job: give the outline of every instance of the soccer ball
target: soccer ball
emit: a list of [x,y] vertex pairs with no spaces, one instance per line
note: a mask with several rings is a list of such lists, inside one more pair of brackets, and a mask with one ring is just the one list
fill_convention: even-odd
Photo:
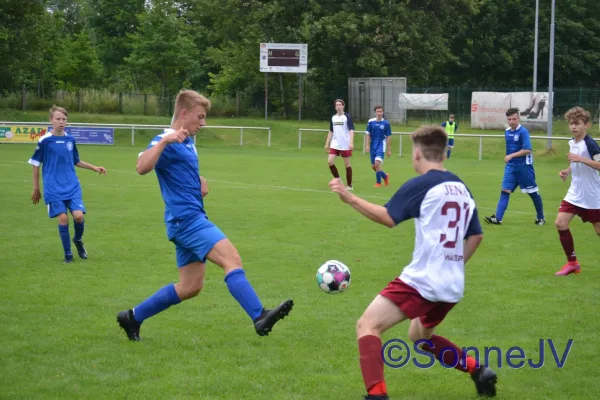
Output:
[[340,261],[334,260],[329,260],[320,266],[316,274],[317,283],[321,290],[329,294],[336,294],[341,293],[347,289],[350,284],[351,278],[351,273],[348,267]]

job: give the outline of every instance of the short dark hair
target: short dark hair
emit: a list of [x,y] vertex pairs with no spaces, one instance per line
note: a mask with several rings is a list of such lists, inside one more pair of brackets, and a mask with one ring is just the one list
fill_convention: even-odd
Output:
[[517,108],[509,108],[506,112],[506,116],[508,117],[515,114],[519,114],[519,109]]
[[383,109],[385,108],[381,105],[377,105],[374,107],[374,111],[378,110],[379,109],[385,110]]
[[334,102],[334,106],[335,106],[337,102],[341,102],[343,106],[345,106],[345,102],[341,99],[336,99]]
[[426,126],[422,126],[416,131],[412,133],[411,138],[415,146],[419,147],[425,159],[432,162],[442,162],[445,152],[448,140],[447,134],[441,126],[433,125],[428,125]]

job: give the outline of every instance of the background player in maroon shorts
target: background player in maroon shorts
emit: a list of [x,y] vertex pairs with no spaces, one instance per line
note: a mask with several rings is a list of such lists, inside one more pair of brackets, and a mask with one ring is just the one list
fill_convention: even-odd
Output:
[[434,354],[441,361],[471,375],[479,395],[493,397],[496,393],[496,374],[489,368],[478,365],[475,359],[462,353],[461,349],[446,338],[432,334],[435,327],[440,324],[446,315],[463,296],[464,288],[464,266],[484,239],[475,203],[466,185],[455,175],[444,168],[443,161],[447,143],[447,135],[442,127],[436,126],[421,127],[412,134],[413,146],[413,166],[420,176],[410,179],[397,191],[385,206],[377,205],[357,197],[347,191],[339,179],[333,179],[330,183],[331,190],[339,194],[340,198],[369,219],[391,228],[408,219],[415,219],[416,238],[412,262],[404,268],[400,276],[394,280],[373,300],[357,323],[357,333],[361,369],[367,393],[366,399],[388,400],[387,390],[384,378],[381,335],[387,330],[406,319],[411,319],[408,334],[411,341],[426,339],[420,350]]
[[567,156],[571,166],[565,170],[560,171],[559,175],[564,182],[570,174],[572,177],[571,184],[566,196],[561,203],[555,223],[563,249],[567,257],[567,263],[554,275],[561,276],[568,275],[572,273],[579,274],[581,267],[576,257],[573,238],[569,228],[569,223],[575,216],[579,216],[583,221],[592,223],[597,234],[600,235],[600,174],[600,146],[587,134],[587,130],[590,126],[590,113],[579,107],[574,107],[566,113],[565,116],[574,139],[569,141],[570,151]]
[[325,145],[325,149],[328,154],[328,161],[329,167],[334,178],[339,178],[339,174],[335,163],[335,159],[338,155],[342,157],[346,168],[346,173],[347,183],[346,188],[353,191],[352,180],[352,169],[350,159],[354,145],[354,127],[352,119],[349,113],[344,112],[345,102],[340,99],[336,99],[334,103],[336,112],[332,117],[330,121],[330,128]]

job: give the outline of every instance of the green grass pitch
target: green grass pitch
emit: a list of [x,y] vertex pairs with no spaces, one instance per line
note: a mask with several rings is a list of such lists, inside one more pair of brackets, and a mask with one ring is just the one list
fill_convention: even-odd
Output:
[[[141,177],[134,172],[137,155],[147,145],[151,132],[141,132],[132,148],[126,131],[118,133],[117,146],[78,146],[82,160],[108,168],[107,177],[78,169],[87,211],[84,239],[90,258],[64,266],[56,221],[47,218],[45,205],[31,205],[31,166],[26,163],[34,149],[31,145],[0,145],[0,229],[3,243],[0,255],[0,316],[0,399],[359,399],[364,393],[355,334],[355,322],[375,295],[411,261],[415,230],[411,221],[390,230],[365,219],[327,190],[330,174],[322,147],[325,135],[308,133],[302,150],[297,150],[297,127],[328,128],[325,123],[261,122],[273,126],[273,148],[267,149],[264,133],[245,132],[246,146],[239,147],[239,134],[206,129],[197,136],[202,175],[208,179],[211,192],[205,201],[209,217],[227,234],[240,252],[249,279],[267,308],[291,297],[297,303],[289,317],[277,324],[269,337],[257,337],[251,322],[228,292],[221,269],[209,263],[203,293],[144,322],[139,343],[129,342],[114,320],[118,311],[134,306],[167,283],[177,280],[174,246],[166,239],[161,198],[154,173]],[[564,368],[558,368],[548,345],[543,368],[509,368],[505,356],[500,369],[495,354],[489,361],[499,377],[498,394],[499,399],[598,399],[597,375],[599,290],[598,238],[590,225],[575,219],[571,226],[583,274],[559,278],[552,274],[566,262],[553,222],[569,183],[561,183],[557,172],[566,166],[565,143],[558,143],[555,154],[542,154],[545,142],[535,141],[535,167],[548,222],[546,226],[534,226],[535,212],[530,197],[519,192],[513,195],[502,226],[483,226],[485,237],[481,247],[466,267],[466,295],[436,332],[461,346],[498,346],[504,355],[513,345],[523,348],[526,358],[537,362],[539,339],[553,339],[560,359],[568,339],[574,340]],[[486,138],[483,161],[477,161],[478,139],[458,139],[452,157],[445,166],[462,177],[475,196],[481,218],[494,212],[503,171],[503,143]],[[474,386],[467,375],[438,365],[422,370],[410,364],[401,369],[385,368],[390,399],[476,399]],[[406,137],[404,158],[397,155],[398,137],[394,137],[394,157],[385,160],[384,169],[391,175],[391,186],[377,189],[368,159],[357,151],[353,161],[355,194],[383,205],[403,182],[414,176]],[[314,276],[318,267],[329,258],[344,261],[353,273],[349,289],[341,295],[327,295],[319,290]],[[383,339],[407,339],[407,321],[386,333]],[[242,125],[261,121],[209,120],[209,124]],[[46,120],[45,114],[29,116],[33,120]],[[85,120],[74,115],[70,122]]]

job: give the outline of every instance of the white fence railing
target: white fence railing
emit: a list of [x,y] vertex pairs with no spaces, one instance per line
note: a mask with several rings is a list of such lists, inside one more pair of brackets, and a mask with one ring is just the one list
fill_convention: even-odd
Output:
[[[483,134],[454,134],[455,137],[462,137],[479,138],[479,151],[478,158],[481,162],[483,151],[483,138],[504,139],[505,135]],[[328,133],[329,131],[325,129],[318,129],[302,128],[298,130],[298,149],[301,149],[302,139],[302,132],[323,132]],[[392,132],[392,135],[399,135],[399,156],[403,158],[403,136],[408,136],[412,134],[412,132]],[[543,136],[530,136],[531,139],[556,140],[571,140],[571,137]],[[366,139],[366,134],[361,131],[355,131],[355,136],[358,134],[363,134],[363,139],[362,154],[365,155]],[[595,138],[596,141],[600,142],[600,138]]]
[[[156,125],[134,124],[114,124],[92,123],[68,123],[67,126],[80,127],[99,127],[119,129],[131,129],[131,145],[135,146],[135,130],[163,130],[170,127],[167,125]],[[243,146],[243,142],[244,130],[268,130],[267,146],[271,147],[271,127],[232,126],[206,126],[202,128],[219,129],[229,129],[240,130],[240,146]],[[49,122],[22,122],[0,121],[0,125],[7,126],[50,126]],[[196,137],[194,137],[194,142],[196,142]]]

